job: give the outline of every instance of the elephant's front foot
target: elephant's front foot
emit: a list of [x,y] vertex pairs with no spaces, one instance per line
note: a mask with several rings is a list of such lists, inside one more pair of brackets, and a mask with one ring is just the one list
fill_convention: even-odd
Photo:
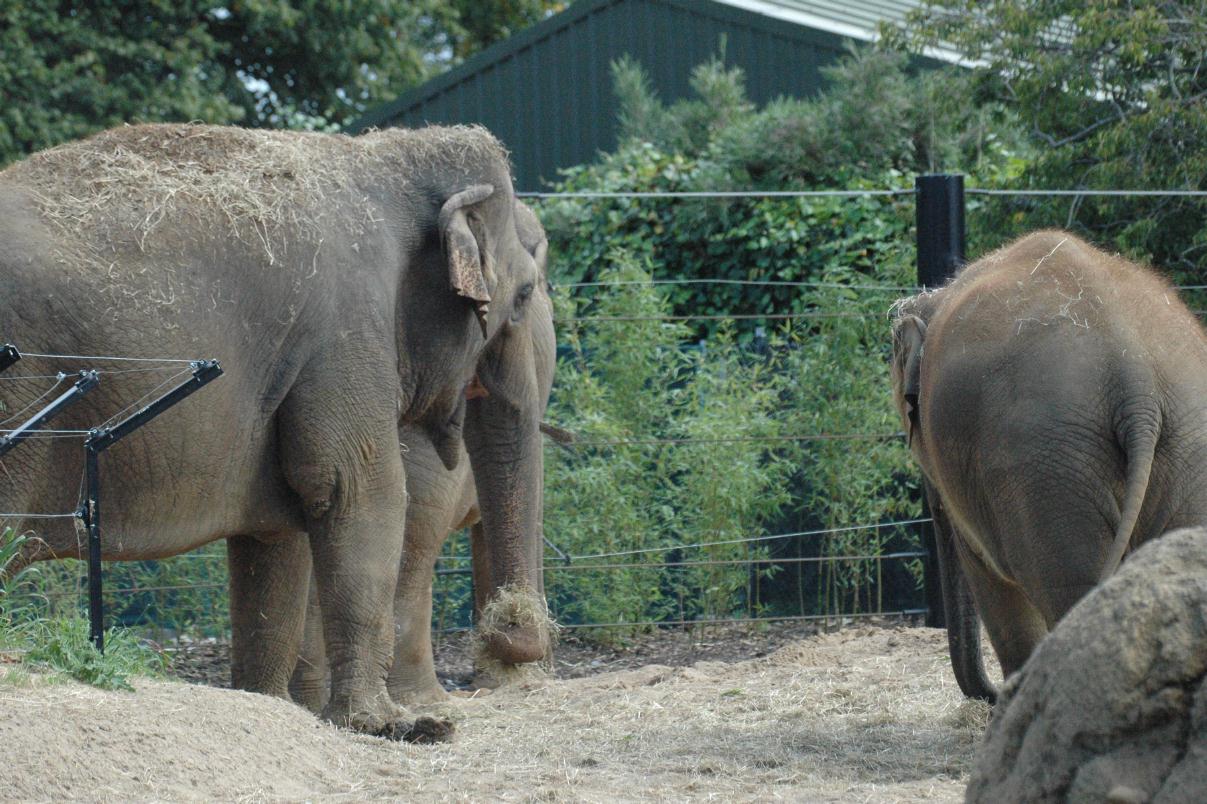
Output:
[[369,702],[348,698],[333,698],[324,711],[323,717],[339,726],[364,734],[393,740],[424,744],[448,741],[452,738],[454,727],[451,721],[429,717],[423,717],[413,720],[408,717],[404,709],[381,695]]

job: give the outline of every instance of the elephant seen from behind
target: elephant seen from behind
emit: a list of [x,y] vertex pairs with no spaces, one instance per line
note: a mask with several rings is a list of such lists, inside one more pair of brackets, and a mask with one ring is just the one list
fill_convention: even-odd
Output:
[[1207,339],[1199,322],[1168,283],[1150,270],[1098,250],[1072,234],[1046,230],[1025,237],[965,267],[946,286],[902,300],[894,305],[892,391],[934,515],[953,668],[964,693],[992,700],[997,694],[981,666],[979,613],[1006,676],[1020,668],[1037,644],[1081,597],[1110,574],[1136,545],[1176,528],[1207,524]]

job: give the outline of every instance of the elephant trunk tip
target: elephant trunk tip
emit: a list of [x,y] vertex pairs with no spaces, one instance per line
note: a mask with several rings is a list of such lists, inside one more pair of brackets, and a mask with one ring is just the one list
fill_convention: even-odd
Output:
[[476,629],[479,646],[478,654],[481,661],[506,665],[522,665],[541,661],[549,655],[558,627],[549,615],[545,600],[528,586],[509,586],[496,590],[483,610]]

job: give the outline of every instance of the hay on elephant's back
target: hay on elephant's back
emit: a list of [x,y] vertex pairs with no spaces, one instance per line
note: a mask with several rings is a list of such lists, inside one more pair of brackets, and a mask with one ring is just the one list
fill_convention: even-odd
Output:
[[373,203],[360,187],[375,180],[405,185],[413,172],[447,166],[463,174],[467,161],[495,158],[507,163],[506,151],[484,128],[471,126],[376,130],[358,137],[334,134],[270,131],[192,124],[152,124],[118,128],[35,154],[3,173],[31,191],[43,216],[66,232],[99,237],[132,236],[143,249],[162,221],[172,217],[208,218],[229,226],[233,235],[245,240],[249,234],[261,240],[272,262],[274,243],[287,234],[317,240],[321,223],[329,218],[354,233],[375,225]]

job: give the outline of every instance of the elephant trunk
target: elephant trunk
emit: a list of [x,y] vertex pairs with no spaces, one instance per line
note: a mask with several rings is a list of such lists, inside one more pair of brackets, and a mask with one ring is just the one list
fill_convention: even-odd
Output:
[[538,563],[542,545],[541,515],[543,462],[538,418],[522,406],[511,405],[493,395],[471,401],[467,412],[466,437],[478,493],[481,521],[480,534],[489,571],[475,578],[488,583],[477,627],[486,658],[509,666],[542,660],[549,652],[551,625],[543,596]]
[[933,516],[938,556],[942,597],[948,635],[949,652],[958,686],[967,697],[984,700],[993,705],[996,701],[998,692],[986,674],[983,661],[980,630],[981,624],[966,577],[960,569],[956,553],[955,534],[938,494],[925,482],[927,500]]

